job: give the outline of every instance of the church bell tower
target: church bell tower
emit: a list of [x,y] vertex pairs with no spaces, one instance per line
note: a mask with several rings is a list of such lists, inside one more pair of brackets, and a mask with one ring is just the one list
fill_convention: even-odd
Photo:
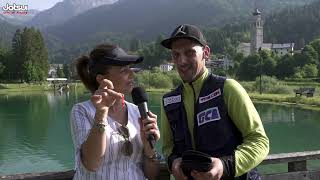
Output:
[[250,54],[254,54],[254,53],[258,52],[259,49],[262,48],[263,40],[263,22],[261,18],[261,12],[257,9],[255,9],[255,10],[252,14],[254,18],[254,20],[252,24],[251,41],[251,43]]

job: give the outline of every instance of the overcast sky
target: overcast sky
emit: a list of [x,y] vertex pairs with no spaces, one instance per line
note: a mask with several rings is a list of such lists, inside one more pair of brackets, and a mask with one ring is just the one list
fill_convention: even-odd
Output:
[[18,5],[28,5],[28,9],[32,9],[43,10],[48,9],[52,7],[58,2],[62,1],[64,0],[0,0],[0,7],[2,10],[2,7],[6,5],[8,2],[11,6],[14,3]]

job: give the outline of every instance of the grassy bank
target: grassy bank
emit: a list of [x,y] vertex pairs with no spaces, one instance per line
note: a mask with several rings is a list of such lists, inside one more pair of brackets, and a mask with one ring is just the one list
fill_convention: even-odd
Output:
[[[11,83],[9,84],[0,84],[0,94],[11,93],[16,93],[29,92],[48,91],[53,91],[54,89],[53,85],[51,84],[46,83],[40,84],[36,84],[18,83]],[[69,85],[70,89],[74,89],[76,87],[78,91],[84,91],[85,89],[85,88],[82,83],[69,83]]]
[[[294,104],[301,106],[301,105],[306,106],[312,107],[313,108],[315,107],[320,109],[320,99],[319,92],[316,93],[314,97],[308,97],[308,98],[304,96],[299,97],[295,97],[295,95],[292,90],[291,93],[285,94],[260,94],[256,92],[250,92],[249,90],[249,94],[251,98],[255,101],[265,101],[277,103]],[[38,85],[40,84],[26,84],[23,83],[19,84],[0,84],[0,94],[15,92],[17,93],[21,92],[42,91],[52,91],[53,89],[52,85],[46,84]],[[151,93],[164,93],[169,91],[169,89],[159,88],[150,88],[145,90],[148,92]],[[70,85],[70,89],[74,89],[75,88],[79,91],[85,91],[85,88],[82,83],[71,83]]]
[[18,84],[0,84],[0,93],[18,92],[33,91],[46,91],[52,89],[48,84],[32,84],[20,83]]
[[[290,94],[265,94],[253,93],[249,93],[249,97],[250,96],[252,100],[257,101],[265,102],[265,101],[269,102],[287,104],[292,104],[300,106],[305,106],[305,109],[308,105],[309,107],[309,109],[319,109],[320,111],[320,96],[311,97],[301,96],[295,97],[295,95],[294,93]],[[147,89],[147,92],[158,93],[164,93],[170,91],[167,89]]]
[[302,97],[295,97],[295,95],[293,94],[286,95],[284,94],[263,94],[253,93],[249,93],[249,96],[255,101],[265,101],[277,103],[290,104],[294,104],[299,106],[303,106],[304,108],[311,109],[319,109],[320,111],[320,96],[310,97],[300,96]]

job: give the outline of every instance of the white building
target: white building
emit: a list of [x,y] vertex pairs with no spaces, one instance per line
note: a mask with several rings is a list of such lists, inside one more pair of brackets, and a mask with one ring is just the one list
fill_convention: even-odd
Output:
[[227,70],[234,65],[233,61],[226,56],[225,56],[221,59],[210,60],[206,61],[206,67],[209,69],[210,73],[212,69],[218,68],[222,69]]
[[271,43],[263,43],[263,21],[261,18],[261,12],[257,9],[256,9],[254,13],[253,11],[254,21],[252,25],[251,36],[251,43],[240,43],[238,47],[238,52],[242,52],[245,56],[256,53],[260,49],[267,49],[280,56],[282,56],[286,54],[293,54],[294,44],[294,43],[275,44]]
[[160,66],[160,70],[163,72],[168,72],[172,70],[173,68],[173,64],[171,63],[164,63],[166,64],[161,64]]

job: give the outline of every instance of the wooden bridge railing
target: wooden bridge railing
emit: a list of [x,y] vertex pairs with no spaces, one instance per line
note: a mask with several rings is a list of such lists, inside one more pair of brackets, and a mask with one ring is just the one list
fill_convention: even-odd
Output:
[[[275,164],[284,163],[288,163],[288,172],[284,173],[272,174],[262,174],[262,180],[320,180],[320,168],[317,170],[307,170],[307,160],[313,160],[320,159],[320,151],[306,151],[304,152],[286,153],[269,155],[260,165]],[[1,176],[0,174],[0,179],[7,179],[14,180],[18,179],[31,180],[71,180],[74,173],[73,169],[68,171],[60,172],[31,173],[13,175]],[[167,170],[166,164],[163,161],[161,164],[161,169],[160,174],[158,180],[169,180],[169,173]]]
[[313,160],[320,159],[320,151],[307,151],[303,152],[285,153],[278,154],[274,154],[267,156],[267,158],[260,165],[275,164],[284,163],[288,163],[288,172],[284,173],[263,175],[262,178],[264,180],[320,180],[320,169],[311,171],[307,169],[307,161],[309,160]]

